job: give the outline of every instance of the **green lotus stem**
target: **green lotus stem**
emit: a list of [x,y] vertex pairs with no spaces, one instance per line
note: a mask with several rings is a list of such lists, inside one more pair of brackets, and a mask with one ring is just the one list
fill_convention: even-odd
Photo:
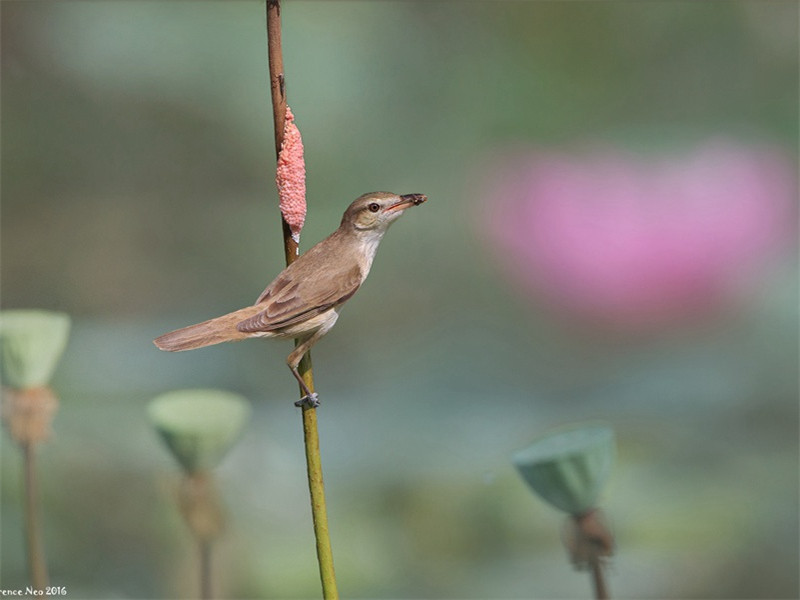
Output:
[[304,406],[302,412],[308,482],[311,499],[312,516],[316,542],[316,548],[324,599],[338,599],[333,559],[328,523],[318,435],[316,409]]
[[[332,551],[328,523],[320,454],[316,409],[305,405],[302,410],[302,417],[308,481],[311,503],[312,517],[323,596],[325,600],[338,599]],[[285,82],[281,42],[280,0],[266,0],[269,69],[272,105],[276,155],[280,153],[283,137],[286,109]],[[286,265],[290,264],[298,255],[298,245],[292,238],[290,230],[286,222],[282,220],[284,246]],[[312,369],[310,355],[306,354],[298,368],[309,390],[314,390]]]
[[35,465],[35,444],[31,442],[20,443],[23,455],[24,470],[25,518],[26,539],[29,568],[32,586],[37,590],[43,591],[49,583],[44,555],[40,518],[37,510],[38,502],[38,490]]

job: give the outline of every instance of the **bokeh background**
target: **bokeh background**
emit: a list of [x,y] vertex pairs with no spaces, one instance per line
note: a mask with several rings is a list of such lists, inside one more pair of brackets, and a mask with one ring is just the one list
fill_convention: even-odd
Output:
[[[340,591],[349,598],[588,598],[589,578],[572,570],[561,544],[562,516],[531,494],[511,466],[510,454],[553,426],[600,418],[617,430],[618,462],[602,501],[619,543],[610,573],[611,593],[620,598],[798,598],[798,317],[796,219],[798,108],[798,3],[763,0],[747,2],[286,2],[283,12],[287,92],[307,148],[309,214],[301,243],[305,249],[335,228],[345,205],[364,192],[380,189],[429,194],[430,202],[407,213],[386,236],[369,279],[313,354],[330,522]],[[53,385],[62,399],[53,439],[41,451],[42,504],[52,584],[67,586],[70,598],[187,598],[195,596],[195,550],[173,502],[178,470],[146,420],[145,404],[160,392],[185,387],[218,387],[243,394],[253,402],[253,421],[217,473],[231,523],[217,556],[217,593],[226,598],[305,598],[319,595],[295,385],[283,363],[290,344],[252,341],[177,355],[160,354],[150,342],[159,333],[250,304],[282,266],[267,73],[264,2],[2,2],[2,306],[65,310],[75,318],[72,336]],[[2,588],[24,585],[18,452],[2,433]]]

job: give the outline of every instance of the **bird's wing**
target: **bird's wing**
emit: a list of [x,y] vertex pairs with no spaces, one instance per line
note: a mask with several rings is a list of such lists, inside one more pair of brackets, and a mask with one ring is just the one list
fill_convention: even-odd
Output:
[[304,321],[346,301],[355,293],[362,282],[362,273],[359,265],[352,265],[348,268],[311,272],[306,269],[287,269],[272,282],[258,299],[257,304],[263,306],[263,310],[255,315],[239,323],[236,328],[243,333],[267,332],[274,331]]

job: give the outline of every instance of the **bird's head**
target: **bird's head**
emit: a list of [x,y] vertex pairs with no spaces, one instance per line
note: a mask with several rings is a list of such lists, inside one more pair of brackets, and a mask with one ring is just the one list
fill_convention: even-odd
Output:
[[342,227],[346,227],[356,231],[370,231],[382,233],[387,229],[389,225],[400,217],[407,208],[421,204],[427,200],[426,196],[422,194],[397,195],[387,192],[372,192],[359,197],[347,208],[342,219]]

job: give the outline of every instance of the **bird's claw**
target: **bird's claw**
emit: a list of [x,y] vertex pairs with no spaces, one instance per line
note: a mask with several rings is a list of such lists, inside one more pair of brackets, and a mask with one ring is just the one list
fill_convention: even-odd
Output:
[[294,403],[296,407],[304,408],[302,407],[316,408],[320,406],[320,401],[317,393],[312,393],[304,396],[299,400]]

